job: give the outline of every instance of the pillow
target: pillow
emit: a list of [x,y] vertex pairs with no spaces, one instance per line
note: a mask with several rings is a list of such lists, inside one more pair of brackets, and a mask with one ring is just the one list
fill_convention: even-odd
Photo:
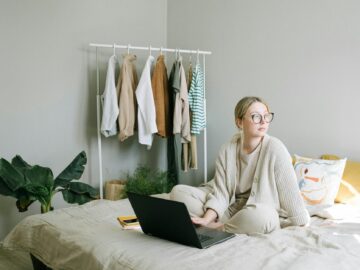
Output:
[[346,163],[346,159],[334,160],[315,159],[307,158],[295,155],[295,162],[294,167],[297,178],[300,191],[306,206],[310,214],[313,215],[317,212],[325,208],[333,205],[339,188],[344,169]]
[[[353,204],[359,203],[360,199],[360,162],[350,161],[352,160],[347,160],[339,190],[337,195],[335,201],[341,203],[355,203]],[[322,155],[321,158],[329,160],[336,160],[341,159],[337,156],[333,155]]]

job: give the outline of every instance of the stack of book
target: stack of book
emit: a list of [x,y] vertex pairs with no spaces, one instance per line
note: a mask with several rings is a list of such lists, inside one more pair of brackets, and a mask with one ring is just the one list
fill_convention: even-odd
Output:
[[133,216],[120,216],[117,218],[119,222],[123,228],[124,229],[129,230],[127,229],[137,230],[141,230],[141,228],[138,220],[136,216],[132,215]]

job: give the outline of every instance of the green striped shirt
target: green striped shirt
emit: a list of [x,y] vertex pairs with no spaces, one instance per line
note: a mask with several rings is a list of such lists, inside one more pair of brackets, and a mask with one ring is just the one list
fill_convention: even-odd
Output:
[[197,64],[194,69],[192,75],[192,79],[189,92],[189,106],[192,113],[191,132],[193,134],[200,134],[200,131],[204,129],[206,126],[204,102],[204,77],[203,72],[201,69],[200,64]]

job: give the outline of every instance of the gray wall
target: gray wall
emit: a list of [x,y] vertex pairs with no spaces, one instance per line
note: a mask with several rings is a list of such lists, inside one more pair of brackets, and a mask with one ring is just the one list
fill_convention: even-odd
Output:
[[[55,176],[83,149],[88,154],[88,164],[81,180],[98,187],[98,175],[96,129],[96,116],[95,49],[87,47],[89,42],[143,45],[149,43],[153,46],[166,46],[166,24],[167,4],[166,0],[149,1],[145,0],[130,1],[120,0],[107,0],[103,1],[91,0],[34,0],[30,1],[10,0],[0,0],[0,80],[1,84],[0,91],[0,156],[10,160],[17,153],[30,163],[51,167]],[[103,140],[104,166],[104,179],[118,178],[133,170],[139,163],[163,166],[164,162],[157,152],[164,151],[163,142],[155,141],[152,151],[148,151],[138,145],[135,137],[121,144],[115,139]],[[34,203],[27,212],[19,214],[15,206],[15,198],[0,196],[0,240],[4,237],[16,223],[28,215],[40,212],[39,204]],[[111,49],[100,50],[99,59],[101,85],[103,89],[107,60],[112,53]],[[138,55],[139,60],[137,66],[140,72],[148,52]],[[55,209],[66,205],[60,195],[55,198]],[[159,158],[151,159],[151,154]],[[119,56],[123,51],[117,50]]]
[[[317,157],[325,153],[332,153],[360,161],[360,127],[359,122],[360,108],[359,104],[360,96],[360,1],[351,0],[339,1],[333,0],[299,1],[264,0],[260,1],[228,0],[223,1],[211,0],[185,1],[168,0],[168,47],[198,48],[212,51],[213,55],[206,58],[208,133],[208,152],[209,176],[213,175],[213,165],[221,144],[228,140],[236,130],[234,125],[233,110],[237,101],[243,96],[254,95],[263,97],[275,113],[275,119],[270,129],[269,133],[281,139],[287,146],[291,154]],[[185,180],[190,183],[199,182],[199,177],[192,177]]]

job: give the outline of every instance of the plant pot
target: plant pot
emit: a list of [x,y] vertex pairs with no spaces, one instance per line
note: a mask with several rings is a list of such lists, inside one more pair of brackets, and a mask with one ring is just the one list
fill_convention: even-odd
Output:
[[112,181],[107,181],[105,184],[105,199],[112,200],[119,200],[123,198],[125,198],[124,190],[126,181],[124,180],[110,180]]

